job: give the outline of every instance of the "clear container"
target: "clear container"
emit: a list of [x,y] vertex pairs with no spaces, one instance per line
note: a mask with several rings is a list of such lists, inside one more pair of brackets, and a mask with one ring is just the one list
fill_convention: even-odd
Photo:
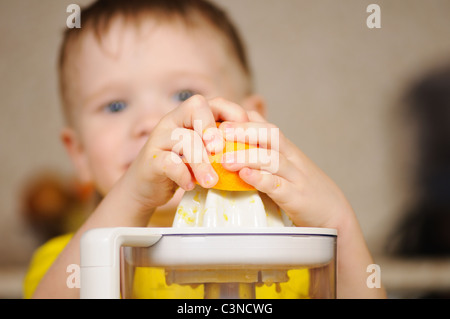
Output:
[[81,240],[81,298],[177,298],[181,299],[198,298],[256,299],[279,298],[336,298],[336,229],[289,227],[247,228],[138,228],[118,227],[93,229],[85,233]]
[[157,243],[149,247],[138,247],[126,246],[122,248],[121,267],[121,298],[152,298],[209,299],[279,299],[336,298],[336,231],[328,229],[286,227],[284,228],[251,229],[243,230],[236,229],[224,231],[216,229],[212,234],[210,229],[186,229],[187,233],[180,233],[180,229],[166,231]]

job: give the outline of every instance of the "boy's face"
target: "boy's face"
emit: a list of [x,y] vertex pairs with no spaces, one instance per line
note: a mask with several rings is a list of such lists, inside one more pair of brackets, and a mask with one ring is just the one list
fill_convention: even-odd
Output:
[[72,98],[72,110],[73,128],[64,129],[63,140],[83,180],[93,182],[101,194],[105,195],[123,174],[142,148],[152,130],[162,117],[195,92],[210,98],[219,96],[243,104],[248,83],[238,64],[216,32],[205,27],[188,29],[181,23],[167,23],[156,25],[150,21],[139,26],[127,25],[116,19],[110,30],[103,38],[103,42],[99,44],[92,31],[84,37],[81,45],[76,48],[76,55],[68,66],[69,94]]

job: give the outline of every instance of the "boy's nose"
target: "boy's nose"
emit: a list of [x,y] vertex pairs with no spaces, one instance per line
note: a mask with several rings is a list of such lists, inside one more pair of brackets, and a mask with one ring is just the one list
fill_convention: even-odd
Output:
[[143,115],[139,116],[139,117],[135,123],[134,127],[132,128],[133,134],[136,138],[147,138],[153,130],[159,121],[162,116],[161,117],[156,114],[145,114],[147,115]]

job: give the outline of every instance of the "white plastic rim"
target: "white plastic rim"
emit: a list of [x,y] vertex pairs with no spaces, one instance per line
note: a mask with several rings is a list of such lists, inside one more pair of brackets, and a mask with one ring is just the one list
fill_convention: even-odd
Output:
[[149,233],[161,234],[162,238],[154,245],[150,247],[126,250],[126,258],[128,262],[136,266],[147,267],[167,267],[184,269],[189,268],[201,269],[239,267],[254,268],[293,268],[319,266],[329,263],[335,256],[337,231],[333,229],[293,227],[243,228],[208,228],[194,227],[192,228],[149,228]]
[[181,227],[177,228],[171,227],[165,227],[157,228],[149,227],[144,230],[150,234],[173,235],[199,235],[197,234],[207,235],[230,234],[230,235],[245,234],[275,235],[273,234],[284,235],[288,234],[295,235],[307,235],[330,236],[335,237],[338,235],[336,229],[311,227],[217,227],[213,228],[207,227]]

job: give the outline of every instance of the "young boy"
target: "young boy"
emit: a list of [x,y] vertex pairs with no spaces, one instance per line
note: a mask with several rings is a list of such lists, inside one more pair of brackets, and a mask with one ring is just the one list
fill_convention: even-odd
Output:
[[[86,222],[74,235],[67,236],[42,248],[33,264],[41,265],[39,270],[31,269],[25,284],[27,296],[39,298],[75,298],[79,296],[79,289],[69,289],[66,284],[68,264],[79,264],[79,244],[81,235],[90,228],[121,226],[143,227],[157,224],[159,216],[171,220],[178,202],[185,191],[194,189],[195,181],[207,189],[217,183],[218,177],[208,161],[193,163],[172,160],[174,154],[181,158],[184,154],[175,152],[172,132],[177,129],[193,139],[201,139],[199,151],[204,154],[217,149],[223,135],[218,131],[227,128],[274,128],[264,120],[264,101],[252,91],[250,72],[243,47],[236,31],[224,13],[214,6],[201,0],[141,1],[100,0],[81,13],[82,29],[67,30],[61,52],[60,71],[61,90],[68,127],[62,132],[62,139],[82,181],[93,183],[103,198]],[[383,288],[369,289],[366,284],[368,265],[373,263],[352,208],[338,187],[291,142],[281,134],[277,148],[268,143],[267,148],[277,152],[279,167],[278,171],[263,172],[263,163],[223,163],[225,168],[237,172],[244,181],[271,197],[286,213],[297,226],[326,227],[338,229],[337,284],[339,298],[367,298],[384,297]],[[194,126],[194,121],[202,121],[201,131]],[[217,129],[215,123],[223,122]]]

